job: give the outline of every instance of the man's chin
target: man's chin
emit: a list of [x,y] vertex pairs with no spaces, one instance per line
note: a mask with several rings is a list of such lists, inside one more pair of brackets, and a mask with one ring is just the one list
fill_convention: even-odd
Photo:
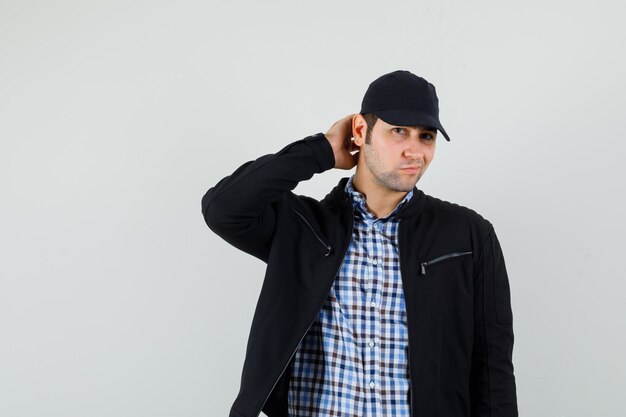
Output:
[[387,188],[393,191],[400,192],[408,192],[412,190],[416,184],[416,180],[414,183],[413,181],[409,183],[399,184],[395,184],[392,186]]
[[400,176],[396,175],[392,176],[382,177],[375,178],[375,181],[380,185],[391,191],[398,192],[408,192],[412,190],[421,177],[421,172],[415,177],[408,178],[405,176]]

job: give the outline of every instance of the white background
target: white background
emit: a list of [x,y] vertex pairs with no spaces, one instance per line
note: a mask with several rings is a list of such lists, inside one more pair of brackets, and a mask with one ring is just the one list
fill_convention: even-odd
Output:
[[[201,198],[212,185],[244,163],[314,133],[325,132],[337,120],[358,110],[367,85],[381,74],[407,68],[435,84],[440,99],[441,119],[452,140],[439,139],[434,161],[418,185],[425,193],[475,209],[494,224],[504,252],[511,286],[515,336],[514,361],[520,416],[622,416],[625,366],[624,188],[626,61],[622,1],[344,1],[288,2],[151,1],[1,1],[0,15],[0,415],[8,417],[226,416],[237,392],[250,323],[262,282],[264,264],[223,242],[207,228],[200,211]],[[298,185],[295,192],[321,198],[349,171],[331,170]]]

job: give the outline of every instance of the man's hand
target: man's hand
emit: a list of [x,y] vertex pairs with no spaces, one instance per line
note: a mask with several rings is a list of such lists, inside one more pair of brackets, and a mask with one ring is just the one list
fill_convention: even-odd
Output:
[[[356,166],[359,156],[359,148],[354,142],[352,136],[352,120],[355,114],[351,114],[334,123],[325,134],[326,137],[330,143],[333,150],[335,161],[335,168],[348,170]],[[358,151],[353,154],[350,153],[354,151]]]

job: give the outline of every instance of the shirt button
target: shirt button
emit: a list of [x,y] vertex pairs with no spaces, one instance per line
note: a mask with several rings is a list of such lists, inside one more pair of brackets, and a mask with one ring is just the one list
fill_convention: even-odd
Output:
[[373,265],[377,265],[378,261],[377,263],[377,259],[373,258],[375,259],[372,259],[372,261]]
[[370,303],[371,308],[372,307],[376,307],[376,303],[373,299]]
[[371,347],[373,347],[375,344],[373,340],[370,340],[369,345]]
[[375,382],[373,381],[371,381],[370,384],[369,384],[371,388],[374,388],[375,386]]

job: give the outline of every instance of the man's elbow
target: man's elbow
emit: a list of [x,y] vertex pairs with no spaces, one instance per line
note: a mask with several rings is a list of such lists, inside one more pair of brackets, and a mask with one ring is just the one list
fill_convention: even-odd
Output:
[[224,211],[220,209],[219,204],[211,197],[211,189],[202,197],[201,204],[201,211],[206,224],[212,230],[217,233],[220,225],[224,223]]

